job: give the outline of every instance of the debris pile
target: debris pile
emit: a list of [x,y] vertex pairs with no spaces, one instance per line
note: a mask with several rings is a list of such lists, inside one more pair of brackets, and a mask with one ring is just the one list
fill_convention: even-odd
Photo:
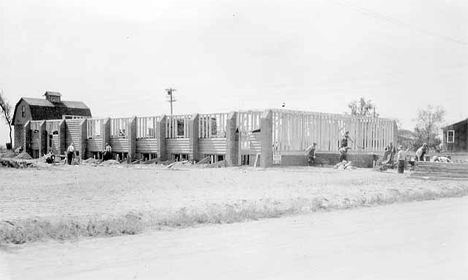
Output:
[[180,167],[189,166],[193,165],[192,162],[191,162],[187,160],[183,160],[185,161],[174,162],[166,166],[167,169],[171,168],[175,168]]
[[9,150],[3,153],[0,153],[0,158],[6,158],[4,159],[13,158],[17,156],[18,155],[14,152]]
[[115,165],[119,165],[120,163],[119,161],[115,160],[105,160],[107,161],[103,161],[101,164],[101,165],[106,166]]
[[24,152],[21,153],[14,157],[14,159],[32,159],[32,158],[28,153]]
[[94,165],[99,164],[103,161],[100,159],[89,158],[85,160],[82,160],[81,163],[83,164]]
[[337,163],[334,167],[334,169],[343,170],[352,170],[357,168],[351,164],[353,163],[350,161],[344,161]]
[[225,160],[220,161],[216,162],[215,162],[207,165],[206,168],[217,168],[226,167],[226,163]]
[[25,168],[36,167],[35,163],[31,161],[26,160],[22,160],[8,159],[3,158],[1,159],[0,160],[0,167],[20,168]]

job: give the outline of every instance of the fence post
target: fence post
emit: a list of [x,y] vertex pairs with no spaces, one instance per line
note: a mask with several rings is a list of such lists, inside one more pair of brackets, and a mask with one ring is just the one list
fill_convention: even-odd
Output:
[[129,143],[128,158],[132,161],[136,159],[136,147],[137,127],[137,117],[135,116],[129,120],[129,135],[128,139]]
[[159,121],[156,122],[156,136],[158,140],[158,149],[157,151],[159,159],[163,161],[167,159],[166,156],[166,125],[167,117],[164,115],[162,115]]
[[195,113],[195,115],[194,113],[189,121],[189,160],[197,161],[200,160],[199,157],[199,144],[198,146],[199,140],[199,114]]
[[226,125],[226,165],[229,166],[233,166],[238,164],[238,141],[236,141],[237,118],[237,112],[231,112],[228,117]]
[[261,144],[260,167],[264,168],[272,166],[273,159],[272,138],[272,115],[273,115],[271,110],[266,110],[262,115],[260,121]]

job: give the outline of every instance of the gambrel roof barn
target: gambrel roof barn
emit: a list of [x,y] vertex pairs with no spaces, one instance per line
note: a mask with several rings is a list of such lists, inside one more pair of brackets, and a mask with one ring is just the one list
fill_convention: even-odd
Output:
[[13,122],[15,134],[14,146],[16,147],[23,146],[24,138],[24,126],[28,121],[43,120],[53,120],[79,118],[92,118],[91,111],[87,105],[80,101],[61,101],[61,94],[58,92],[46,91],[43,99],[24,97],[19,100],[16,105],[13,117]]
[[91,117],[91,111],[82,101],[61,101],[61,93],[47,91],[44,95],[45,99],[22,97],[16,105],[13,120],[13,125],[24,125],[27,121],[34,120],[41,120],[62,119],[68,116],[74,116]]

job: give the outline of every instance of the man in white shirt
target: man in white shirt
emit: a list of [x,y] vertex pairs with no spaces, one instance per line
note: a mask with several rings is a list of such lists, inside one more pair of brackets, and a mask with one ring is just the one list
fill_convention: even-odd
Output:
[[69,147],[67,149],[67,161],[68,165],[71,165],[75,152],[74,144],[72,142]]
[[398,149],[397,157],[398,167],[398,173],[404,173],[404,170],[406,158],[406,152],[404,151],[402,146],[400,145]]
[[428,147],[427,143],[424,143],[416,152],[416,161],[425,161],[425,156],[427,152],[427,147]]

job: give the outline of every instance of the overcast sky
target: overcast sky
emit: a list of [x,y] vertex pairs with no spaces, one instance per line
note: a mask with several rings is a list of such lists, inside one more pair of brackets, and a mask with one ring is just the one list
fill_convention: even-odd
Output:
[[[273,0],[157,0],[130,1],[110,0],[42,0],[36,1],[0,0],[0,86],[13,105],[22,97],[42,98],[44,91],[60,91],[64,100],[80,100],[87,104],[95,117],[153,116],[170,113],[165,88],[176,87],[174,114],[225,112],[241,109],[279,108],[284,101],[288,109],[335,113],[345,113],[349,102],[364,97],[373,101],[382,117],[401,119],[405,128],[413,129],[417,110],[430,104],[443,106],[447,110],[446,121],[451,123],[468,117],[468,0],[316,0],[279,1]],[[0,124],[0,144],[8,140],[8,127]]]

